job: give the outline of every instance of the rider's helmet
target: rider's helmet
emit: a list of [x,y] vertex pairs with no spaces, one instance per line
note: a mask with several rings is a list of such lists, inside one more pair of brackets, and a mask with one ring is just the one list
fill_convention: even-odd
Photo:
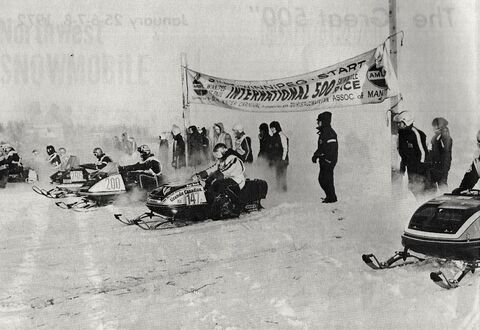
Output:
[[148,145],[142,145],[137,148],[137,151],[140,153],[142,160],[146,160],[151,154],[151,151]]
[[216,159],[222,159],[225,153],[228,149],[228,147],[223,143],[219,143],[215,145],[213,149],[213,154]]
[[6,143],[7,144],[3,144],[2,147],[4,151],[8,153],[10,151],[14,149],[10,144]]
[[46,151],[48,155],[53,155],[55,153],[55,149],[53,145],[49,145],[46,147]]
[[104,155],[103,150],[99,147],[97,147],[93,149],[93,154],[99,159]]

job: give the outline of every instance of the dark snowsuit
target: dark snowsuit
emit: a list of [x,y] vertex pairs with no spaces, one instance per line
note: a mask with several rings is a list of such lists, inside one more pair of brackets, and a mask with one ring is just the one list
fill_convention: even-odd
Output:
[[186,166],[185,155],[185,143],[181,134],[179,133],[173,135],[174,142],[173,145],[173,155],[172,166],[176,169],[178,169]]
[[433,186],[447,186],[447,181],[452,159],[452,145],[453,141],[450,135],[448,127],[448,121],[443,118],[435,118],[432,124],[439,128],[435,133],[431,140],[432,150],[430,154],[430,158],[432,163],[431,172],[431,178]]
[[5,188],[8,181],[8,173],[9,175],[8,167],[8,163],[6,159],[6,155],[2,154],[4,153],[2,151],[0,154],[0,188]]
[[49,157],[48,162],[53,166],[59,166],[61,163],[61,159],[59,155],[54,151],[53,153],[49,155]]
[[428,152],[426,144],[426,134],[412,125],[410,125],[404,129],[400,129],[398,133],[398,150],[401,158],[400,171],[403,175],[406,170],[408,174],[409,190],[416,196],[426,191],[431,188],[429,173],[429,166],[427,162],[428,156]]
[[259,128],[259,147],[258,160],[264,161],[266,163],[270,165],[271,159],[272,139],[269,133],[269,127],[266,123],[262,123]]
[[241,160],[246,163],[252,163],[253,161],[253,154],[251,144],[251,138],[248,136],[243,132],[239,135],[241,136],[236,137],[234,143],[235,147],[235,151],[241,156]]
[[202,162],[208,162],[210,158],[210,140],[208,137],[208,133],[205,127],[203,127],[201,131],[202,141]]
[[479,180],[480,176],[480,157],[474,159],[466,173],[465,173],[460,185],[459,188],[454,189],[452,193],[457,194],[465,190],[471,189],[476,185]]
[[147,154],[142,156],[142,161],[135,164],[119,167],[119,171],[125,172],[129,179],[139,183],[140,187],[144,189],[156,188],[160,184],[164,182],[161,177],[162,169],[161,164],[159,160],[155,158],[153,154]]
[[99,157],[97,157],[97,161],[94,163],[85,164],[81,165],[83,168],[95,170],[100,170],[104,168],[107,164],[112,162],[112,159],[108,156],[104,154],[103,154]]
[[270,127],[275,128],[276,132],[272,135],[271,140],[271,158],[272,164],[275,169],[276,177],[277,189],[284,191],[287,191],[287,169],[289,162],[289,141],[287,136],[283,132],[280,125],[278,121],[273,121],[270,125]]
[[320,170],[318,178],[319,183],[326,195],[324,202],[336,202],[337,200],[334,183],[334,171],[338,158],[338,144],[336,132],[331,127],[331,112],[324,112],[319,115],[317,120],[321,122],[321,126],[317,127],[319,136],[317,148],[311,160],[315,163],[319,161]]
[[189,157],[188,161],[190,166],[196,166],[201,165],[202,161],[203,145],[203,139],[202,135],[198,131],[197,126],[190,126],[189,129],[190,133],[187,140],[188,144],[188,151]]
[[23,164],[22,166],[20,157],[17,152],[13,149],[6,153],[6,160],[8,164],[9,171],[9,175],[16,174],[22,174],[23,176]]

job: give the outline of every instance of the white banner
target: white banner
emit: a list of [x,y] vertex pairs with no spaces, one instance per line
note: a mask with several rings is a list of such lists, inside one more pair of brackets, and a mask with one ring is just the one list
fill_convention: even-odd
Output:
[[301,75],[281,79],[254,81],[233,80],[214,77],[187,68],[187,87],[188,101],[192,103],[208,104],[231,109],[254,112],[293,112],[340,107],[344,107],[369,103],[379,103],[388,98],[399,94],[396,75],[392,67],[386,46],[382,45],[377,48],[332,66]]

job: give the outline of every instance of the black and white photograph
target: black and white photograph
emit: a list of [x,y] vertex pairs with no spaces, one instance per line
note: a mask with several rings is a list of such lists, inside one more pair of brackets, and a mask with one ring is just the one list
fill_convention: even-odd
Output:
[[480,329],[480,185],[479,34],[480,0],[229,0],[137,0],[43,0],[6,0],[0,16],[0,329]]

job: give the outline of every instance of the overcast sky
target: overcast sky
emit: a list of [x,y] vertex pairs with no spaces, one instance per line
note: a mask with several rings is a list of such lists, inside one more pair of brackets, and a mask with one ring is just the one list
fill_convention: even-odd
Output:
[[[181,123],[181,106],[180,53],[186,52],[190,68],[219,77],[250,80],[276,78],[304,73],[336,63],[375,47],[388,36],[388,0],[350,1],[119,1],[28,1],[19,0],[2,6],[0,29],[0,78],[2,101],[0,120],[24,118],[31,102],[39,101],[45,111],[54,102],[61,106],[72,105],[75,120],[82,121],[92,116],[105,123],[139,122],[145,125],[166,128],[173,122]],[[425,1],[401,0],[398,9],[398,28],[405,31],[404,45],[399,51],[399,79],[404,98],[403,109],[414,110],[420,123],[428,126],[433,114],[445,116],[463,124],[476,122],[479,113],[476,100],[477,52],[475,1]],[[213,114],[225,120],[238,117],[245,121],[244,114],[192,105],[192,120],[204,125],[213,120],[204,114]],[[364,106],[373,111],[389,108],[387,102],[381,106]],[[336,109],[337,113],[343,111],[350,116],[356,114],[355,109]],[[314,114],[305,114],[309,121]]]

